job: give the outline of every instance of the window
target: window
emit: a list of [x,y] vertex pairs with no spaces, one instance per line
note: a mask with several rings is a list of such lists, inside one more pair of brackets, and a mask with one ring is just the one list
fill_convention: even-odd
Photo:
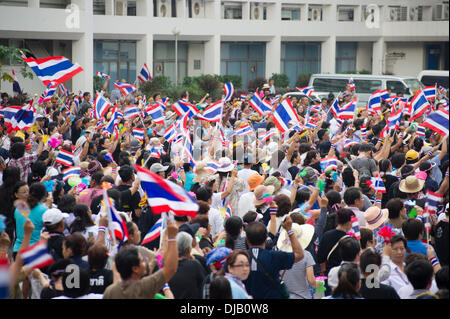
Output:
[[387,90],[391,90],[394,94],[398,92],[402,92],[406,94],[410,94],[409,93],[406,87],[402,82],[398,81],[386,81],[386,88]]
[[290,80],[290,86],[294,87],[297,79],[301,73],[320,73],[320,66],[321,44],[313,42],[283,42],[281,49],[281,72],[287,74]]
[[[154,72],[155,76],[165,76],[169,78],[172,83],[175,83],[175,41],[155,41],[154,44]],[[182,41],[178,41],[178,49],[177,67],[178,83],[182,82],[187,75],[187,58],[188,46],[187,42]]]
[[281,20],[285,21],[296,20],[298,20],[297,21],[301,19],[301,10],[300,6],[295,6],[297,7],[282,7],[281,16]]
[[336,73],[351,72],[351,71],[356,72],[356,60],[357,42],[336,42]]
[[194,60],[194,70],[200,70],[201,68],[201,60]]
[[128,83],[134,83],[136,80],[136,41],[108,40],[94,40],[94,72],[103,72],[110,75],[111,79],[108,87],[108,91],[112,88],[112,84],[116,81],[124,79]]
[[353,21],[354,19],[354,8],[350,7],[338,7],[337,11],[338,15],[338,21]]
[[370,94],[377,90],[377,89],[381,89],[382,83],[382,81],[378,80],[354,80],[356,88],[356,93],[366,93]]
[[230,2],[222,2],[222,19],[242,19],[242,4],[238,3]]
[[320,92],[341,92],[345,91],[348,80],[346,79],[324,78],[315,78],[313,84],[315,91]]
[[247,87],[249,81],[258,77],[265,77],[265,43],[245,43],[223,42],[221,46],[221,75],[240,75],[242,78],[242,84],[244,88]]

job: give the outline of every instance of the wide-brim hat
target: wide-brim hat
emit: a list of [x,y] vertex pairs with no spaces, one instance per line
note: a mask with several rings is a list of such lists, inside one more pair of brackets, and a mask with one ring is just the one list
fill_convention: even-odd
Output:
[[[307,248],[311,241],[314,234],[314,226],[307,224],[300,225],[293,222],[291,230],[292,229],[303,250]],[[277,242],[277,246],[280,251],[291,253],[293,251],[290,239],[285,229],[282,229]]]
[[201,162],[196,164],[195,173],[196,175],[193,180],[194,183],[199,183],[203,181],[203,179],[213,174],[212,172],[205,169],[206,165],[206,163],[205,162]]
[[218,172],[229,172],[233,170],[234,169],[234,165],[231,160],[230,158],[224,157],[222,158],[220,158],[219,161],[220,166],[217,169]]
[[257,206],[261,205],[265,202],[265,198],[269,195],[270,196],[272,196],[274,191],[274,187],[270,185],[268,186],[260,185],[255,188],[254,193],[255,197],[254,201],[254,205]]
[[366,226],[365,227],[371,230],[375,230],[388,220],[389,213],[389,209],[380,209],[380,208],[376,206],[372,206],[367,209],[364,214],[366,222]]
[[405,179],[400,181],[399,188],[401,192],[406,193],[416,193],[422,190],[424,186],[425,182],[424,180],[420,180],[415,176],[409,176]]

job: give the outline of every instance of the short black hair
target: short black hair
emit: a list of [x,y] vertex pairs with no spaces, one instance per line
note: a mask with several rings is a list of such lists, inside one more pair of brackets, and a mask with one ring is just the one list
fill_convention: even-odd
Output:
[[134,175],[134,173],[133,168],[129,165],[124,165],[120,167],[119,171],[119,175],[123,182],[127,183],[127,182],[131,181]]
[[390,242],[391,246],[396,243],[399,242],[403,242],[405,249],[407,249],[407,242],[404,236],[396,234],[391,237]]
[[118,252],[115,258],[115,262],[116,268],[120,275],[123,281],[129,279],[132,275],[132,267],[139,266],[140,260],[138,250],[135,246],[129,246],[125,247]]
[[403,222],[402,229],[405,236],[408,241],[417,240],[419,239],[419,235],[421,235],[422,234],[424,230],[424,226],[422,221],[415,218],[410,218]]
[[351,217],[355,215],[354,214],[352,210],[345,208],[341,208],[337,211],[336,216],[336,223],[339,225],[343,225],[351,221]]
[[393,155],[391,159],[391,163],[393,168],[398,169],[402,167],[402,166],[405,162],[405,153],[397,153]]
[[255,246],[264,244],[266,240],[267,236],[267,229],[265,225],[263,223],[259,222],[252,222],[247,226],[245,230],[246,232],[246,237],[248,241],[250,244]]
[[449,289],[449,267],[448,265],[444,265],[435,275],[435,279],[438,289]]
[[360,244],[362,249],[366,249],[367,247],[367,243],[370,242],[368,241],[373,242],[373,231],[367,228],[361,227],[360,230]]
[[399,217],[400,216],[400,212],[404,207],[403,201],[399,198],[392,198],[386,203],[386,207],[389,211],[389,219],[395,219]]
[[355,204],[356,200],[359,200],[361,197],[361,193],[362,193],[360,189],[356,187],[349,187],[344,193],[344,200],[347,205],[351,205]]
[[199,200],[206,202],[208,202],[211,197],[212,197],[212,193],[210,189],[206,187],[201,187],[197,189],[195,193],[196,195],[196,199]]
[[379,267],[381,264],[381,259],[382,261],[381,255],[374,250],[372,249],[366,249],[361,255],[359,259],[359,263],[360,269],[362,273],[370,273],[370,271],[368,271],[367,266],[371,265],[375,265]]
[[340,255],[343,261],[353,262],[357,256],[360,251],[360,244],[358,240],[352,237],[349,237],[342,239],[339,244],[339,247]]
[[426,289],[431,280],[433,276],[433,268],[431,263],[427,260],[416,260],[411,263],[405,268],[405,272],[410,282],[415,290],[420,289]]

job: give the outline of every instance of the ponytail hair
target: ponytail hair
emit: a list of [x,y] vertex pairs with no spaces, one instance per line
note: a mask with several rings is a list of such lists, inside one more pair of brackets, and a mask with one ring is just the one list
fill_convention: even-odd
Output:
[[383,181],[384,182],[386,182],[386,175],[391,165],[391,163],[389,159],[384,159],[379,162],[379,174]]
[[243,222],[241,218],[238,216],[232,216],[226,220],[224,227],[226,232],[226,236],[225,245],[227,248],[234,249],[235,242],[236,240],[239,236],[241,232],[243,226]]
[[360,281],[360,271],[356,263],[344,263],[340,268],[338,273],[339,281],[338,286],[333,290],[332,295],[334,298],[339,296],[345,299],[353,299],[360,296],[358,292],[358,284]]

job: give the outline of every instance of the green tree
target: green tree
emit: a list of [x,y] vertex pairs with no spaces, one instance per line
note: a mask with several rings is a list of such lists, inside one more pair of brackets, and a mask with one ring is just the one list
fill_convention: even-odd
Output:
[[295,85],[297,86],[295,87],[304,87],[308,86],[310,78],[312,74],[313,73],[303,73],[298,76],[297,81]]
[[274,81],[274,83],[275,87],[280,88],[284,88],[289,87],[290,82],[289,77],[285,74],[279,74],[273,73],[271,77]]
[[20,64],[21,67],[20,72],[23,77],[33,79],[33,72],[27,71],[27,65],[25,61],[21,57],[22,52],[25,53],[30,53],[30,51],[24,48],[20,49],[13,46],[12,47],[0,45],[0,80],[7,81],[11,83],[14,81],[13,77],[5,71],[3,71],[3,65],[12,63],[16,64]]

